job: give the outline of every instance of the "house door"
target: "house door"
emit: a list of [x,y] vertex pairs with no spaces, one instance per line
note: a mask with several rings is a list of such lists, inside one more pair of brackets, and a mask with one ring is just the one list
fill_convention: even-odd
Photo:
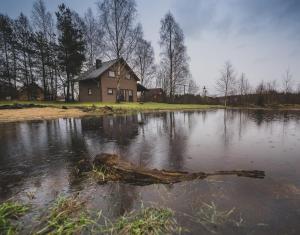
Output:
[[129,102],[133,102],[133,91],[132,90],[128,90],[128,96]]
[[120,101],[126,101],[126,90],[125,89],[121,89],[120,92],[121,93],[120,96]]

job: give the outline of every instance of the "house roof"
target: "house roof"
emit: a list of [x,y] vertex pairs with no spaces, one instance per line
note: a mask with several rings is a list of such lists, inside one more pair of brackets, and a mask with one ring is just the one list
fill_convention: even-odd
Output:
[[129,65],[125,62],[125,60],[121,58],[120,60],[116,59],[104,62],[102,62],[101,67],[96,69],[95,67],[87,71],[80,76],[80,80],[86,80],[93,79],[97,78],[105,72],[112,66],[119,61],[125,64],[131,71],[135,76],[136,80],[139,81],[139,79],[136,75],[132,70]]
[[139,83],[137,83],[137,91],[148,91],[148,89]]

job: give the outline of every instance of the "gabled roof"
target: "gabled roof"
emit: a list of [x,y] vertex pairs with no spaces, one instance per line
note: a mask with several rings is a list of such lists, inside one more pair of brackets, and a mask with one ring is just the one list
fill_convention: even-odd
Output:
[[119,61],[125,64],[131,71],[135,76],[137,81],[139,81],[139,79],[136,75],[132,70],[129,65],[125,62],[125,60],[121,58],[120,60],[116,59],[104,62],[102,62],[101,67],[97,69],[95,68],[93,68],[87,71],[80,76],[80,80],[84,80],[95,79],[97,78],[105,72],[116,63]]

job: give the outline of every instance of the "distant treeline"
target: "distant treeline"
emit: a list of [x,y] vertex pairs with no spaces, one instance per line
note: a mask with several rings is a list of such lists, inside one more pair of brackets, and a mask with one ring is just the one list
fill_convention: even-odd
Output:
[[[172,14],[168,12],[161,20],[161,26],[158,30],[160,34],[160,62],[158,66],[154,62],[154,52],[151,42],[144,39],[142,25],[137,22],[137,9],[135,0],[96,0],[97,17],[95,16],[91,8],[87,9],[83,17],[64,4],[59,5],[54,15],[48,11],[43,0],[35,0],[30,17],[22,13],[15,19],[0,13],[0,99],[9,98],[13,99],[18,98],[20,91],[30,99],[56,100],[60,94],[68,101],[72,101],[76,98],[77,84],[80,73],[94,68],[96,59],[107,60],[124,58],[140,79],[140,83],[147,87],[162,87],[171,99],[186,87],[192,92],[198,89],[195,83],[191,78],[189,70],[189,59],[184,41],[184,33]],[[120,79],[116,78],[118,84]]]

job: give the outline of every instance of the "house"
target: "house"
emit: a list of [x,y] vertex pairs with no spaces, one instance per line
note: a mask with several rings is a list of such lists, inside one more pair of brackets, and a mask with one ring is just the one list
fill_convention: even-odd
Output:
[[37,84],[33,82],[34,83],[32,83],[28,85],[24,85],[23,88],[22,86],[18,92],[18,99],[24,101],[30,101],[35,100],[39,101],[44,100],[44,92],[43,88],[42,88]]
[[164,102],[166,99],[166,95],[163,89],[161,88],[151,88],[153,89],[149,89],[145,92],[144,96],[144,100],[146,101],[155,102]]
[[11,100],[16,98],[17,92],[17,91],[14,85],[8,82],[4,81],[1,81],[0,79],[0,100]]
[[148,89],[139,83],[137,85],[137,99],[139,102],[143,102],[145,101],[144,97],[146,92],[150,90]]
[[79,102],[95,102],[99,101],[104,102],[116,102],[117,92],[118,77],[120,78],[119,87],[120,91],[119,98],[120,101],[135,102],[137,101],[137,82],[139,79],[124,59],[109,60],[111,61],[101,62],[100,60],[96,60],[96,67],[86,72],[80,76],[79,83]]

